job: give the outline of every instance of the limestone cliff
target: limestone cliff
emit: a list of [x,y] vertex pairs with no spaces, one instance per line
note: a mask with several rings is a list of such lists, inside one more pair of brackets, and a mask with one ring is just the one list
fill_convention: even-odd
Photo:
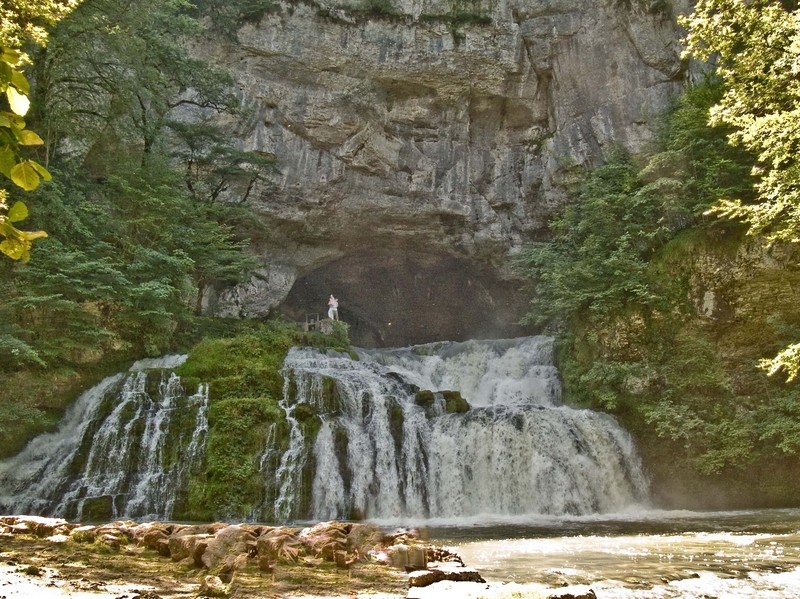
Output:
[[208,311],[221,315],[263,315],[276,308],[292,318],[323,311],[328,292],[341,296],[343,316],[354,325],[354,342],[376,346],[514,333],[513,325],[525,308],[507,265],[519,245],[544,233],[549,216],[566,202],[575,173],[598,163],[616,146],[639,152],[652,141],[659,116],[684,84],[688,73],[680,57],[680,33],[673,16],[688,9],[682,1],[655,10],[639,0],[398,0],[375,0],[348,5],[314,0],[281,4],[257,24],[239,29],[236,42],[218,56],[236,73],[242,103],[252,114],[246,129],[238,132],[245,148],[275,155],[279,165],[271,181],[249,194],[271,233],[253,248],[264,262],[249,282],[206,299]]

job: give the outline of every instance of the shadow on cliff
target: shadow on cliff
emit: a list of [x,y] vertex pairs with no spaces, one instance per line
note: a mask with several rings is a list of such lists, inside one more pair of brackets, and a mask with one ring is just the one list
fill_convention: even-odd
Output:
[[275,309],[277,313],[291,320],[304,321],[307,315],[325,317],[327,298],[332,292],[340,301],[339,316],[350,325],[350,337],[353,344],[362,347],[397,347],[443,340],[461,341],[470,339],[514,337],[530,333],[516,323],[526,311],[527,299],[519,290],[520,281],[503,281],[489,269],[479,267],[471,260],[447,255],[382,249],[351,254],[323,266],[298,279],[284,302]]

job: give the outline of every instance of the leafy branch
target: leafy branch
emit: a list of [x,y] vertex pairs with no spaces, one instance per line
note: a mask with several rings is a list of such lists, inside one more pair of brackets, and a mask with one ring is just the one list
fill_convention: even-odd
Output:
[[[22,53],[2,46],[0,57],[0,91],[8,105],[8,110],[0,111],[0,172],[17,186],[26,191],[31,191],[37,188],[41,180],[51,180],[51,175],[45,168],[34,160],[22,158],[22,153],[25,148],[40,146],[44,143],[40,136],[27,128],[23,118],[28,111],[30,104],[29,97],[30,89],[28,79],[16,68],[22,60]],[[32,241],[48,235],[43,231],[25,231],[19,229],[14,225],[28,217],[28,207],[20,200],[9,207],[7,190],[0,190],[0,236],[4,238],[0,245],[0,251],[14,260],[29,261]]]

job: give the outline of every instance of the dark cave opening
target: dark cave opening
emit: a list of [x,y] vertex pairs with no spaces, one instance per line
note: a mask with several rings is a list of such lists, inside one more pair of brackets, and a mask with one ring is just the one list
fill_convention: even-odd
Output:
[[284,302],[276,309],[277,313],[291,320],[304,321],[307,315],[326,317],[328,296],[332,293],[339,299],[339,317],[350,326],[351,343],[360,347],[398,347],[444,340],[459,341],[470,339],[513,337],[530,333],[517,323],[527,307],[527,297],[519,290],[520,281],[503,281],[490,269],[476,266],[473,260],[442,254],[377,249],[348,255],[325,265],[298,278]]

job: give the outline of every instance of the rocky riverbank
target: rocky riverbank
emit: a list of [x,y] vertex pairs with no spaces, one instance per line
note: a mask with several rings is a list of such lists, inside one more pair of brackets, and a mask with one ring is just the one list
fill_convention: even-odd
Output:
[[197,597],[246,597],[250,599],[273,599],[285,597],[397,599],[407,597],[594,597],[590,590],[585,593],[538,591],[501,593],[499,588],[487,585],[478,572],[465,566],[456,554],[426,542],[416,531],[398,530],[388,534],[372,524],[325,522],[307,528],[277,527],[249,524],[188,524],[120,521],[97,525],[83,525],[58,519],[29,516],[0,516],[0,599],[31,597],[46,599],[193,599]]
[[452,553],[425,544],[412,532],[384,533],[374,525],[330,522],[307,528],[273,527],[244,524],[231,525],[222,523],[191,525],[159,522],[141,523],[122,521],[94,526],[70,523],[65,520],[24,516],[0,516],[0,563],[3,567],[0,598],[31,596],[30,588],[40,589],[34,596],[101,596],[151,599],[157,597],[238,596],[271,598],[291,595],[404,597],[408,588],[407,565],[429,558],[454,561],[455,571],[466,572]]

